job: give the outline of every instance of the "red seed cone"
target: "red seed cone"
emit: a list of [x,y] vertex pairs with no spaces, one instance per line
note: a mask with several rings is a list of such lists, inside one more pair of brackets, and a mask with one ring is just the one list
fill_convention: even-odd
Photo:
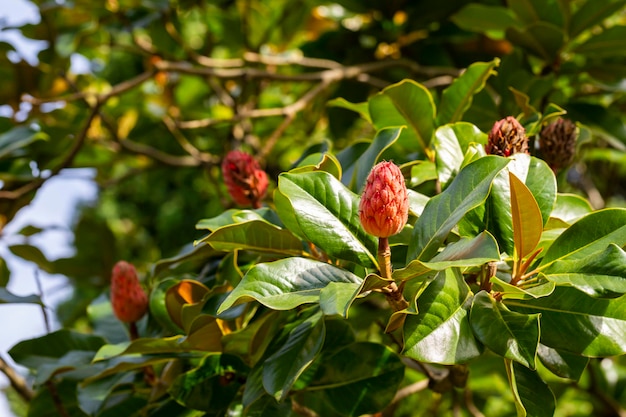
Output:
[[222,163],[222,172],[226,186],[232,198],[237,204],[258,206],[266,191],[269,183],[266,172],[260,168],[258,162],[250,155],[241,151],[235,150],[229,152],[225,157]]
[[497,121],[492,128],[488,136],[488,142],[485,147],[486,154],[508,157],[516,153],[529,153],[528,148],[528,140],[524,128],[513,116],[509,116],[504,119]]
[[384,161],[376,165],[369,174],[359,205],[360,220],[366,232],[375,236],[385,238],[399,233],[405,225],[408,219],[408,194],[404,179],[399,167],[392,162]]
[[111,301],[114,313],[120,321],[130,323],[138,321],[146,313],[148,306],[148,300],[146,294],[140,285],[135,267],[129,263],[124,261],[120,261],[115,264],[112,272],[111,287]]

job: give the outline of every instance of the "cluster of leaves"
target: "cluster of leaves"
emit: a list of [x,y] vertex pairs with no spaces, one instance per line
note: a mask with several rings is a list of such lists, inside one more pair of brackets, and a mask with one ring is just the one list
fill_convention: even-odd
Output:
[[[340,17],[319,18],[324,3],[284,1],[270,10],[260,2],[142,2],[95,2],[75,10],[61,5],[41,8],[44,24],[23,26],[23,34],[52,43],[39,57],[46,64],[20,75],[38,81],[6,100],[17,109],[25,91],[39,99],[25,122],[3,119],[7,132],[0,137],[3,188],[0,203],[7,221],[32,198],[32,192],[46,180],[39,171],[57,174],[69,165],[95,167],[103,192],[100,205],[78,222],[75,258],[49,261],[32,245],[13,245],[12,253],[75,279],[75,301],[63,322],[71,325],[86,312],[91,334],[65,329],[19,343],[9,352],[14,360],[32,370],[37,393],[29,407],[29,415],[154,415],[328,416],[454,414],[461,404],[469,414],[537,416],[578,415],[566,410],[573,397],[583,405],[582,414],[619,409],[625,394],[622,374],[610,379],[607,368],[623,373],[626,348],[626,312],[622,295],[626,292],[626,209],[598,209],[603,199],[589,201],[572,192],[582,191],[619,202],[625,144],[623,78],[624,26],[619,13],[626,1],[507,1],[508,8],[488,2],[413,2],[403,8],[342,0]],[[406,176],[410,199],[410,220],[403,232],[391,239],[394,278],[409,305],[405,310],[391,311],[381,292],[390,282],[378,274],[377,241],[359,225],[358,195],[373,164],[383,159],[396,161]],[[485,155],[486,134],[495,120],[511,114],[518,116],[532,141],[543,126],[563,114],[579,122],[579,168],[555,174],[541,158],[520,153],[508,158]],[[275,182],[263,209],[225,209],[218,161],[230,145],[260,151]],[[125,328],[114,319],[106,293],[106,277],[117,256],[152,264],[145,280],[150,292],[150,314],[138,324],[141,338],[128,342]],[[267,44],[284,51],[297,47],[329,72],[313,73],[305,66],[277,72],[263,71],[293,59],[259,54]],[[381,61],[383,89],[364,89],[357,75],[377,86],[364,63],[385,57],[408,59]],[[67,77],[72,53],[104,65],[88,74]],[[0,274],[0,302],[42,303],[38,297],[19,297],[6,290],[8,270]],[[153,262],[193,239],[192,224],[205,235],[176,255]],[[318,119],[326,120],[337,140],[315,140],[329,135]],[[296,115],[301,95],[313,111]],[[64,105],[49,112],[43,104],[63,99]],[[302,81],[319,83],[308,92]],[[339,97],[327,102],[322,90]],[[343,78],[352,69],[356,81]],[[262,115],[286,117],[281,122]],[[601,191],[590,193],[590,182]]]

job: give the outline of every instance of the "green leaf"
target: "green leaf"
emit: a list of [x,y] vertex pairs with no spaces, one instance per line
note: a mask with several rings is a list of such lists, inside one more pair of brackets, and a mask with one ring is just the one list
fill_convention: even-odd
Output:
[[91,351],[95,352],[106,343],[101,337],[88,335],[65,329],[62,329],[38,338],[21,341],[9,350],[9,353],[15,362],[32,369],[36,369],[45,364],[53,363],[71,351]]
[[[11,272],[10,271],[4,258],[0,257],[0,287],[6,287],[9,281]],[[2,296],[0,296],[1,300]]]
[[422,214],[415,223],[413,235],[408,251],[407,262],[417,259],[422,260],[430,260],[451,231],[465,214],[485,201],[491,187],[491,183],[495,177],[508,163],[507,159],[494,156],[487,156],[471,163],[462,169],[447,189],[442,193],[432,198],[426,206]]
[[547,279],[560,286],[571,286],[593,297],[599,297],[614,298],[626,294],[626,252],[615,244],[611,244],[603,251],[594,253],[579,259],[555,261],[543,271]]
[[339,97],[328,101],[326,105],[330,107],[338,107],[353,111],[357,113],[366,120],[371,123],[370,114],[368,108],[369,106],[367,102],[354,103],[350,102],[343,98]]
[[538,356],[544,366],[553,373],[560,377],[570,379],[575,381],[579,380],[586,367],[589,362],[588,358],[557,350],[544,345],[540,343],[538,349]]
[[274,396],[278,401],[282,401],[286,398],[297,379],[315,359],[319,354],[324,343],[325,327],[322,313],[318,312],[305,320],[293,329],[282,347],[265,361],[263,369],[263,385],[268,393]]
[[618,26],[616,25],[609,28],[598,34],[591,37],[583,43],[573,48],[573,52],[574,52],[586,55],[590,57],[609,56],[620,56],[624,57],[626,54],[626,26]]
[[500,6],[493,6],[474,3],[469,3],[450,18],[454,23],[463,29],[473,32],[483,33],[492,32],[500,32],[511,26],[518,26],[519,22],[514,14],[510,9]]
[[289,231],[278,227],[261,220],[253,220],[245,222],[229,225],[221,227],[196,243],[207,243],[217,250],[223,251],[246,250],[277,253],[287,255],[299,255],[303,253],[301,241]]
[[190,408],[210,412],[214,412],[227,409],[242,385],[241,378],[247,374],[248,370],[247,366],[236,356],[223,354],[219,355],[209,355],[202,361],[198,367],[177,377],[168,392],[180,403]]
[[403,354],[419,361],[426,362],[452,365],[466,362],[481,355],[481,349],[474,336],[468,320],[469,310],[472,300],[472,295],[460,272],[455,268],[449,268],[439,275],[418,298],[417,302],[419,314],[415,315],[408,315],[405,322],[403,331],[405,343]]
[[470,322],[475,335],[478,340],[495,353],[504,357],[520,363],[527,367],[534,369],[535,365],[537,346],[539,342],[539,314],[522,314],[511,311],[501,302],[497,301],[484,290],[475,295],[470,314]]
[[559,0],[527,0],[523,1],[511,0],[506,0],[509,7],[521,21],[528,24],[542,21],[546,22],[550,22],[558,26],[563,26],[563,12],[559,6]]
[[34,398],[28,403],[28,416],[37,417],[58,417],[59,413],[57,407],[58,402],[62,404],[67,415],[74,417],[89,417],[79,408],[76,396],[77,383],[79,382],[65,379],[61,379],[55,386],[56,395],[53,395],[46,385],[42,386],[37,390]]
[[40,268],[44,271],[50,273],[54,273],[54,266],[37,247],[25,244],[21,244],[17,245],[13,245],[9,246],[9,250],[15,255],[21,258],[34,263]]
[[361,191],[364,188],[367,178],[372,168],[379,160],[383,152],[393,144],[399,137],[403,129],[401,128],[386,128],[377,132],[377,133],[371,144],[359,159],[354,173],[356,180],[354,189]]
[[557,193],[555,205],[550,217],[561,220],[570,225],[582,217],[592,212],[593,210],[589,202],[585,199],[577,195],[569,194]]
[[280,174],[278,182],[278,192],[274,195],[278,214],[283,222],[291,231],[313,243],[330,256],[355,262],[367,267],[373,267],[377,265],[376,257],[377,241],[375,237],[367,234],[361,225],[358,213],[359,198],[329,173],[322,172],[310,172],[299,174]]
[[400,135],[399,142],[403,147],[426,154],[431,153],[429,148],[434,129],[435,115],[435,106],[429,90],[422,85],[412,80],[404,80],[398,83],[387,87],[379,93],[369,99],[369,110],[374,126],[379,130],[384,128],[406,126]]
[[602,23],[607,18],[611,16],[616,12],[626,6],[626,1],[622,0],[595,0],[591,1],[587,1],[572,15],[569,26],[569,34],[572,39],[584,31]]
[[554,349],[590,357],[601,357],[626,354],[626,312],[623,299],[603,299],[593,298],[573,288],[557,286],[551,296],[533,300],[515,301],[507,301],[507,305],[516,311],[527,314],[541,314],[541,343]]
[[331,282],[361,283],[361,278],[347,271],[326,263],[309,259],[293,257],[269,263],[259,264],[249,270],[241,282],[231,293],[222,304],[218,310],[218,314],[233,306],[249,301],[256,300],[270,308],[278,310],[288,310],[307,303],[315,303],[319,301],[320,291]]
[[254,220],[266,220],[273,212],[267,208],[254,209],[256,210],[244,209],[230,209],[223,212],[217,216],[207,219],[203,219],[197,222],[196,229],[214,231],[222,227],[235,223],[239,223]]
[[330,173],[337,179],[341,179],[342,175],[342,169],[340,164],[336,157],[327,153],[317,153],[309,155],[303,159],[297,167],[290,170],[289,173],[296,173],[318,171],[324,171]]
[[49,136],[42,132],[29,127],[22,126],[18,126],[0,135],[0,160],[9,156],[19,150],[22,150],[32,143],[39,140],[47,140]]
[[325,315],[331,316],[338,315],[344,318],[348,318],[348,311],[355,298],[360,294],[363,284],[339,282],[331,282],[320,291],[320,306]]
[[489,279],[493,286],[493,290],[499,293],[502,300],[511,299],[531,299],[548,296],[554,291],[555,286],[554,282],[547,280],[544,276],[539,276],[533,285],[529,285],[522,283],[520,286],[512,285],[494,276]]
[[506,370],[516,403],[517,413],[518,416],[542,417],[553,417],[556,406],[556,401],[554,395],[547,384],[541,378],[536,372],[511,361],[506,361]]
[[483,89],[489,76],[497,74],[494,69],[499,65],[500,60],[497,58],[489,62],[476,62],[472,64],[457,78],[453,82],[449,87],[444,90],[438,110],[437,123],[439,125],[461,121],[464,114],[469,108],[473,100],[473,96]]
[[557,26],[546,22],[537,22],[529,25],[520,30],[513,27],[508,28],[506,32],[506,36],[509,41],[526,49],[531,53],[549,62],[553,62],[557,57],[559,52],[565,41],[563,30]]
[[473,238],[463,238],[458,241],[448,245],[429,262],[424,262],[417,260],[412,261],[404,268],[398,269],[393,271],[392,275],[395,280],[408,280],[422,275],[434,270],[439,271],[453,267],[466,267],[479,266],[491,261],[496,261],[500,260],[499,250],[496,242],[492,235],[487,232],[483,232]]
[[516,262],[520,262],[534,251],[541,237],[543,226],[541,211],[531,192],[521,180],[509,171],[509,176],[511,195],[511,211],[513,228],[514,252],[514,258]]
[[217,251],[207,244],[202,244],[194,245],[190,243],[183,248],[180,253],[172,257],[159,260],[154,266],[152,273],[152,277],[159,277],[186,262],[201,261],[206,261],[206,259],[220,255],[222,253]]
[[0,304],[7,303],[25,303],[43,305],[43,303],[40,297],[36,295],[20,296],[14,294],[10,292],[4,287],[0,287]]
[[325,357],[310,388],[323,389],[324,397],[341,416],[360,416],[364,414],[371,414],[381,411],[392,401],[400,384],[403,380],[405,367],[398,355],[383,345],[376,343],[358,342],[341,349],[330,357]]
[[544,256],[539,266],[542,270],[550,264],[558,260],[572,260],[585,258],[597,252],[604,250],[609,244],[613,243],[621,247],[626,245],[626,209],[615,208],[600,210],[587,215],[579,220],[561,234],[550,247]]

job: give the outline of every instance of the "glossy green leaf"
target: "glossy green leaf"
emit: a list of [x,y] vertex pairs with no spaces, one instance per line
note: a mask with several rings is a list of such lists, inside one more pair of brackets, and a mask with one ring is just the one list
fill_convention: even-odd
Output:
[[621,247],[626,245],[626,209],[613,208],[597,211],[587,215],[579,220],[561,234],[550,247],[542,259],[539,268],[545,268],[551,263],[558,260],[570,260],[581,259],[603,250],[611,243]]
[[[416,187],[428,181],[435,180],[438,178],[436,164],[430,161],[424,160],[416,160],[402,165],[401,168],[403,170],[410,166],[410,179],[408,180],[407,187]],[[409,192],[414,191],[409,188]]]
[[535,365],[537,346],[539,342],[539,314],[522,314],[511,311],[501,302],[497,301],[484,290],[475,295],[470,314],[470,323],[477,339],[492,351],[508,359],[518,362],[527,367],[534,369]]
[[496,261],[500,260],[499,250],[496,242],[492,235],[487,232],[483,232],[474,238],[463,238],[456,242],[449,244],[439,253],[428,262],[424,262],[417,260],[412,261],[404,268],[398,269],[393,271],[392,275],[395,280],[408,280],[422,275],[431,271],[439,271],[453,267],[466,267],[479,266],[491,261]]
[[280,174],[278,184],[278,191],[275,195],[276,208],[279,216],[288,229],[313,243],[330,256],[356,262],[368,267],[376,266],[377,239],[365,232],[360,223],[358,212],[359,198],[329,173],[321,172],[310,172],[299,174]]
[[336,157],[331,154],[325,153],[316,153],[307,156],[307,157],[300,161],[298,166],[290,170],[291,173],[296,173],[318,171],[324,171],[330,173],[337,179],[341,179],[342,175],[342,169],[340,163]]
[[198,367],[179,376],[170,387],[169,392],[178,402],[192,409],[214,412],[226,409],[237,394],[242,384],[241,378],[247,374],[247,366],[237,357],[230,355],[224,354],[220,355],[209,355],[202,361]]
[[548,385],[542,379],[537,372],[511,361],[506,361],[507,375],[515,398],[518,417],[553,417],[556,406],[556,401],[554,395]]
[[324,398],[328,400],[333,408],[342,416],[360,416],[364,414],[371,414],[381,411],[392,401],[403,378],[405,367],[398,355],[383,345],[365,342],[357,342],[342,349],[329,357],[325,357],[310,388],[323,389]]
[[21,341],[9,350],[9,353],[15,362],[32,369],[36,369],[43,365],[54,362],[71,351],[91,351],[95,352],[106,343],[102,338],[97,336],[84,334],[65,329],[62,329],[37,338]]
[[320,306],[325,315],[333,316],[334,315],[338,315],[344,318],[348,318],[348,311],[351,305],[358,295],[360,294],[363,283],[355,283],[331,282],[320,291]]
[[500,60],[497,58],[489,62],[476,62],[472,64],[458,77],[453,82],[449,87],[444,90],[438,109],[437,121],[438,125],[443,125],[449,123],[454,123],[462,120],[464,113],[468,110],[472,103],[474,95],[481,91],[484,87],[488,78],[496,73],[494,69],[499,65]]
[[540,343],[538,349],[538,357],[541,361],[543,365],[553,373],[558,376],[576,381],[579,380],[586,367],[589,362],[588,358],[557,350],[546,346]]
[[372,168],[379,160],[382,153],[394,143],[399,137],[403,129],[401,128],[386,128],[378,131],[371,144],[361,156],[356,166],[354,175],[356,180],[355,189],[361,191],[364,187],[368,176]]
[[36,304],[43,305],[41,298],[37,295],[19,296],[12,293],[5,288],[0,286],[0,304],[7,303],[23,303]]
[[509,176],[511,195],[511,211],[513,228],[514,252],[514,258],[516,262],[520,262],[534,251],[541,237],[543,226],[541,211],[531,192],[521,180],[509,171]]
[[77,391],[77,399],[81,410],[91,415],[103,415],[99,414],[106,406],[107,399],[111,396],[112,392],[122,384],[127,384],[132,383],[133,375],[129,374],[118,373],[118,374],[108,378],[79,385]]
[[453,124],[447,124],[438,128],[435,133],[435,138],[433,142],[433,146],[436,151],[436,158],[435,158],[438,177],[440,183],[443,189],[451,179],[457,174],[460,169],[464,159],[464,153],[461,147],[458,135],[454,132]]
[[203,219],[197,222],[196,229],[214,231],[220,228],[231,224],[255,220],[265,220],[272,215],[272,211],[268,208],[254,209],[256,210],[244,209],[229,209],[214,217],[213,218]]
[[541,314],[541,343],[555,349],[580,355],[592,357],[599,357],[626,354],[626,309],[622,299],[605,299],[593,298],[573,288],[557,286],[551,296],[533,300],[515,301],[507,301],[508,306],[518,312],[529,314]]
[[468,318],[472,295],[460,272],[455,268],[449,268],[430,284],[417,300],[419,313],[415,315],[407,315],[403,330],[405,343],[403,354],[419,361],[451,365],[466,362],[482,354],[479,344],[474,337]]
[[516,26],[520,24],[515,15],[510,9],[500,6],[494,6],[475,3],[469,3],[450,18],[455,24],[464,29],[473,32],[483,33],[496,31],[500,32],[511,26]]
[[589,202],[585,199],[577,195],[569,194],[557,193],[555,205],[551,214],[551,218],[555,218],[563,221],[570,225],[582,217],[592,212],[593,210]]
[[543,271],[547,279],[560,286],[571,286],[591,296],[613,298],[626,294],[626,252],[615,244],[611,244],[603,251],[594,253],[584,258],[556,261]]
[[33,399],[29,402],[28,409],[28,416],[37,417],[58,417],[59,413],[56,405],[58,402],[62,403],[66,413],[72,417],[89,417],[79,407],[76,396],[77,381],[67,380],[63,379],[55,385],[56,395],[52,395],[47,386],[40,386]]
[[320,291],[331,282],[361,283],[361,278],[347,271],[326,263],[309,259],[294,257],[268,263],[258,264],[247,273],[239,285],[233,290],[220,307],[218,313],[222,312],[231,307],[249,301],[256,300],[270,308],[280,310],[288,310],[307,303],[315,303],[319,301]]
[[604,30],[599,34],[593,36],[583,43],[575,47],[573,51],[577,53],[584,54],[588,56],[622,56],[626,55],[626,26],[620,26],[616,25]]
[[48,140],[48,135],[38,130],[36,130],[30,127],[22,126],[18,126],[0,135],[0,160],[9,156],[16,151],[24,148],[36,141],[41,140]]
[[369,147],[371,143],[370,141],[362,140],[358,140],[338,153],[336,156],[341,165],[343,174],[342,175],[341,181],[345,186],[350,188],[353,191],[358,192],[362,191],[354,188],[355,182],[355,171],[360,157]]
[[554,291],[555,286],[554,282],[548,281],[545,277],[541,276],[536,278],[536,281],[531,285],[526,285],[523,283],[519,285],[512,285],[495,277],[491,277],[492,289],[500,294],[502,300],[511,299],[531,299],[548,296]]
[[434,131],[435,115],[435,106],[430,92],[422,85],[411,80],[405,80],[387,87],[379,93],[369,99],[369,110],[373,124],[379,130],[384,128],[406,126],[399,137],[399,143],[406,148],[428,154],[431,140]]
[[569,30],[570,37],[574,38],[579,34],[584,31],[602,23],[607,18],[626,6],[626,1],[622,0],[596,0],[584,2],[581,6],[572,16],[570,21]]
[[245,417],[292,417],[293,415],[292,405],[287,401],[279,403],[273,398],[266,395],[253,403],[248,407],[246,408]]
[[489,156],[477,160],[463,168],[444,192],[431,199],[426,206],[422,214],[415,223],[413,237],[408,249],[407,262],[417,259],[427,261],[433,257],[449,233],[466,213],[484,202],[491,187],[491,183],[495,177],[508,163],[507,159],[493,156]]
[[225,251],[242,250],[246,250],[277,253],[287,255],[298,255],[303,253],[301,241],[286,229],[281,229],[269,223],[259,220],[252,220],[250,221],[224,226],[214,231],[197,243],[207,243],[217,250]]
[[[552,171],[546,163],[540,159],[523,154],[516,154],[509,158],[511,162],[504,171],[494,179],[492,191],[488,201],[489,205],[487,224],[488,230],[494,234],[502,250],[512,255],[515,249],[515,243],[513,229],[513,220],[509,172],[513,174],[523,182],[530,191],[541,213],[542,224],[547,223],[556,198],[556,179]],[[535,225],[537,221],[536,212],[532,219]]]
[[319,354],[324,343],[325,327],[322,313],[318,312],[305,320],[292,330],[284,345],[264,362],[263,373],[263,385],[267,392],[274,396],[278,401],[282,401],[286,398],[297,379],[315,359]]

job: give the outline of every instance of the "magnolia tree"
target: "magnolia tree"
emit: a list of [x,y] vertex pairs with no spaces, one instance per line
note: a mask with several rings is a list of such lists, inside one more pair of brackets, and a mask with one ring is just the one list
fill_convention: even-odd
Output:
[[[178,9],[156,10],[167,24],[154,26],[117,4],[135,26],[123,29],[120,43],[147,56],[146,71],[110,87],[69,93],[61,97],[69,103],[80,100],[82,128],[65,159],[51,158],[57,174],[79,155],[101,168],[100,176],[125,162],[89,146],[88,137],[111,152],[124,151],[138,157],[122,175],[128,182],[153,173],[141,169],[147,158],[178,169],[205,167],[217,208],[211,216],[195,216],[192,191],[181,200],[172,185],[166,194],[158,182],[116,196],[120,199],[161,198],[155,212],[169,213],[170,199],[181,204],[172,216],[195,225],[197,231],[178,226],[170,239],[194,242],[174,256],[150,259],[152,245],[116,225],[136,250],[106,264],[104,281],[79,281],[77,272],[97,266],[48,260],[30,245],[12,245],[11,250],[47,271],[67,274],[88,306],[62,329],[17,344],[8,352],[13,360],[31,371],[30,381],[17,376],[3,359],[0,364],[28,405],[27,416],[423,416],[552,416],[623,415],[625,402],[626,304],[626,208],[602,208],[601,192],[590,186],[574,189],[568,181],[584,165],[578,152],[593,139],[597,150],[621,150],[619,117],[604,107],[602,128],[592,123],[600,105],[587,101],[588,88],[560,72],[576,68],[609,84],[609,77],[598,68],[616,62],[604,42],[623,44],[623,28],[613,15],[624,3],[594,0],[565,6],[552,2],[509,3],[509,8],[474,3],[441,12],[438,19],[507,51],[506,57],[472,61],[460,71],[422,66],[393,56],[411,42],[379,43],[376,62],[349,66],[325,59],[297,58],[304,68],[319,66],[322,72],[271,72],[293,58],[261,54],[261,45],[272,44],[272,24],[256,19],[256,25],[268,25],[267,36],[246,38],[244,60],[210,57],[190,28],[202,28],[201,7],[180,4]],[[341,112],[345,137],[332,140],[297,140],[306,121],[295,117],[331,86],[351,78],[373,89],[363,98],[322,98],[323,107]],[[358,5],[342,2],[354,15],[399,27],[412,24],[438,35],[459,38],[418,19],[423,9],[366,12]],[[280,99],[261,91],[269,82],[315,81],[317,85],[285,107],[270,107]],[[0,191],[13,213],[46,178],[36,178]],[[223,123],[233,124],[220,145],[185,133]],[[142,85],[137,96],[152,103],[145,121],[137,117],[136,99],[121,110],[113,103]],[[236,11],[252,21],[257,14],[221,1],[207,9],[228,23]],[[206,83],[212,88],[209,118],[201,119],[192,95]],[[274,116],[282,117],[261,142],[249,121]],[[39,138],[23,129],[5,140],[26,152]],[[153,141],[137,142],[162,127],[188,155],[169,154],[170,145],[158,134]],[[180,60],[155,43],[163,30],[182,47]],[[415,73],[392,82],[374,77],[372,71],[409,69]],[[38,296],[20,297],[0,286],[0,301],[43,304]],[[78,224],[97,238],[110,236],[91,224]],[[163,85],[163,107],[157,106],[153,89]],[[206,15],[216,33],[228,26]],[[198,175],[193,172],[176,183],[181,186]],[[49,99],[30,97],[26,100],[39,105]],[[74,108],[69,104],[60,114],[68,118]],[[282,30],[294,17],[285,11]]]

